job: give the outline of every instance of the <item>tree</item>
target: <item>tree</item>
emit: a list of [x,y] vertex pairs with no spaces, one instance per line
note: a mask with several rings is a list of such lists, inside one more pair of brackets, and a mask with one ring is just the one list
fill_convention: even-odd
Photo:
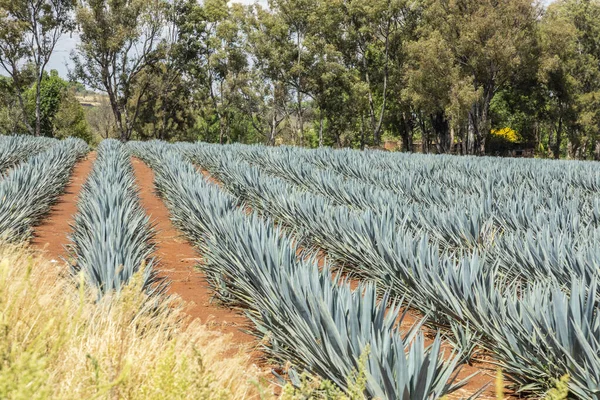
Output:
[[[40,134],[44,136],[59,138],[65,138],[70,136],[81,138],[89,142],[91,137],[83,108],[75,96],[75,88],[68,82],[60,78],[56,70],[53,70],[49,73],[45,73],[39,85],[34,84],[25,92],[26,106],[29,120],[39,119],[40,130]],[[37,105],[36,98],[39,92],[40,105]]]
[[63,93],[59,107],[52,119],[53,123],[53,129],[52,136],[56,138],[63,139],[69,137],[74,137],[82,139],[88,143],[92,143],[93,139],[89,125],[86,118],[85,112],[75,95],[75,89],[69,85]]
[[58,41],[63,34],[73,29],[72,12],[75,3],[74,0],[0,0],[0,66],[12,77],[15,93],[24,111],[25,105],[22,95],[27,86],[26,81],[23,77],[23,66],[33,65],[35,89],[35,124],[33,125],[25,119],[23,120],[29,131],[37,136],[41,135],[41,95],[39,91],[46,67]]
[[239,5],[228,6],[227,0],[207,0],[200,4],[193,0],[188,0],[179,5],[177,24],[180,38],[177,52],[186,83],[196,91],[196,100],[202,109],[208,127],[212,124],[211,118],[218,124],[218,140],[221,144],[230,139],[234,103],[239,101],[241,87],[245,84],[248,63],[241,34],[241,18],[243,18],[243,7]]
[[0,76],[0,134],[5,135],[10,135],[18,133],[29,133],[27,127],[24,123],[24,121],[28,121],[24,108],[20,106],[18,98],[13,87],[13,82],[12,78]]
[[[32,85],[25,93],[26,104],[28,119],[39,126],[38,135],[53,137],[54,127],[54,119],[68,90],[69,84],[58,76],[57,70],[52,70],[49,74],[45,73],[40,82]],[[39,97],[39,105],[37,100]]]
[[[526,65],[537,44],[537,17],[540,11],[528,0],[507,0],[503,1],[487,0],[425,0],[424,22],[420,29],[421,33],[421,41],[428,41],[437,36],[451,53],[453,60],[452,65],[457,69],[452,92],[462,94],[461,99],[473,98],[468,111],[467,153],[472,154],[485,154],[485,140],[491,126],[489,117],[491,100],[497,92],[507,86],[514,74]],[[431,76],[431,80],[440,76]]]
[[80,31],[81,42],[72,56],[74,67],[70,78],[83,82],[87,86],[107,93],[120,139],[125,141],[130,139],[139,116],[141,101],[151,83],[144,73],[162,58],[161,34],[165,24],[165,14],[166,4],[161,0],[83,0],[77,8],[77,21]]
[[106,96],[101,96],[97,105],[86,110],[85,114],[88,125],[93,133],[103,139],[113,138],[115,134],[115,126],[116,126],[111,106]]
[[577,34],[575,26],[566,18],[557,12],[557,7],[551,6],[544,18],[544,22],[541,27],[541,40],[544,51],[539,75],[547,96],[548,116],[553,125],[551,126],[550,143],[554,158],[560,158],[564,129],[569,125],[573,126],[576,122],[575,105],[579,83],[574,75],[577,62]]
[[374,146],[379,146],[383,129],[385,115],[389,98],[389,88],[391,65],[391,50],[392,40],[396,32],[404,22],[403,13],[406,3],[401,0],[377,0],[368,2],[360,0],[339,0],[340,11],[343,17],[334,43],[344,54],[347,67],[356,70],[359,74],[363,91],[367,97],[367,108],[361,118],[361,122],[366,114],[368,124],[361,124],[363,130],[369,127],[370,135]]

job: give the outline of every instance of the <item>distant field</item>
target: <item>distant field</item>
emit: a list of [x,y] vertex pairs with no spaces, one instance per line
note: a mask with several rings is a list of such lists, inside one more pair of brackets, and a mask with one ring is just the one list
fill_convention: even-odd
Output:
[[100,106],[103,99],[107,99],[107,96],[102,94],[86,94],[84,95],[78,94],[77,93],[76,98],[82,106],[87,107],[96,107]]

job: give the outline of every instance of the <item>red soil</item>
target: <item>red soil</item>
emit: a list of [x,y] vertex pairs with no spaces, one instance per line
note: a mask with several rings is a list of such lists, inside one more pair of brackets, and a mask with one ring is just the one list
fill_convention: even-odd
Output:
[[248,319],[236,311],[216,305],[213,301],[212,291],[204,274],[195,268],[201,261],[194,247],[188,242],[171,222],[168,210],[163,201],[153,191],[154,172],[139,159],[132,159],[136,180],[140,190],[141,203],[158,231],[155,256],[159,258],[159,270],[161,275],[165,277],[171,282],[169,292],[178,295],[190,305],[186,311],[191,317],[196,318],[218,330],[233,335],[233,340],[237,343],[247,345],[256,346],[256,341],[254,337],[239,330],[247,329],[251,326]]
[[72,172],[71,179],[65,189],[65,191],[58,201],[52,208],[42,223],[34,228],[34,235],[30,243],[35,248],[43,250],[48,258],[60,262],[61,258],[67,258],[67,252],[65,247],[69,242],[68,236],[71,231],[71,225],[74,221],[74,217],[77,211],[77,199],[82,186],[92,169],[92,165],[96,158],[96,153],[92,152],[83,160],[77,163]]

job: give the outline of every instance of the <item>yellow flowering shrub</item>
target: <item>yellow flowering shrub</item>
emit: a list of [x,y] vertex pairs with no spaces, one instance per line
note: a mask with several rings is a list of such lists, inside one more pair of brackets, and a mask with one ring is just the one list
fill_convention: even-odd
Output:
[[521,138],[521,137],[518,132],[514,130],[509,127],[504,127],[506,128],[497,129],[493,129],[491,130],[491,134],[495,137],[499,139],[502,139],[508,142],[512,143],[516,143],[520,142]]

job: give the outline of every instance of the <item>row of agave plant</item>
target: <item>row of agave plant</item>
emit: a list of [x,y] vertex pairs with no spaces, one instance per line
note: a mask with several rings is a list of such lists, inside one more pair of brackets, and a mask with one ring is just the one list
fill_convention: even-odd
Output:
[[19,136],[0,136],[0,173],[4,173],[9,169],[25,161],[31,157],[44,151],[56,144],[58,140],[46,137],[37,137],[25,135],[21,135]]
[[231,149],[203,145],[183,146],[178,148],[204,168],[209,170],[233,193],[253,207],[293,230],[297,237],[326,250],[338,261],[355,268],[362,275],[375,281],[395,295],[407,295],[411,300],[411,306],[433,316],[432,321],[455,335],[454,341],[466,351],[472,347],[474,341],[490,351],[521,392],[543,393],[559,377],[566,373],[571,374],[571,392],[581,398],[600,398],[600,318],[598,314],[598,248],[592,246],[591,239],[583,248],[567,248],[579,239],[562,231],[558,233],[547,229],[522,241],[514,232],[506,233],[495,239],[492,251],[481,247],[453,248],[451,252],[407,221],[406,216],[393,207],[377,210],[341,204],[322,192],[314,193],[301,184],[268,175],[265,171],[273,171],[267,166],[254,167],[245,162],[249,156],[238,154],[239,147]]
[[327,263],[321,267],[314,256],[302,254],[297,240],[268,219],[238,207],[239,200],[207,180],[171,145],[159,142],[147,143],[129,143],[131,150],[153,168],[156,174],[156,187],[168,206],[173,220],[200,249],[206,260],[203,266],[211,284],[223,301],[244,307],[255,326],[255,333],[264,340],[265,350],[276,359],[294,365],[289,374],[295,381],[298,377],[296,371],[305,371],[331,381],[344,390],[350,390],[352,371],[366,370],[366,395],[370,397],[404,399],[428,399],[440,397],[459,388],[465,381],[456,382],[455,370],[462,357],[460,353],[444,357],[440,349],[441,337],[436,337],[431,346],[425,346],[419,322],[403,336],[399,327],[405,314],[400,311],[402,304],[385,293],[381,299],[374,283],[363,283],[354,291],[346,279],[334,274]]
[[[222,149],[215,148],[215,154],[209,155],[211,146],[207,146],[202,158],[212,165],[223,157],[230,157],[232,152],[273,175],[281,177],[306,191],[322,195],[337,205],[345,205],[356,210],[371,210],[376,213],[382,213],[390,209],[400,216],[404,224],[415,228],[420,232],[426,232],[445,249],[452,250],[486,248],[495,243],[499,232],[503,233],[502,237],[534,238],[547,236],[547,231],[561,234],[561,238],[571,239],[569,244],[586,254],[589,246],[595,246],[600,236],[600,201],[585,189],[559,189],[553,196],[544,197],[529,195],[522,187],[510,185],[500,188],[495,188],[478,196],[447,197],[445,205],[438,205],[437,201],[412,203],[393,190],[388,190],[358,179],[344,177],[337,173],[316,168],[300,155],[307,150],[297,150],[301,154],[295,158],[286,153],[282,156],[273,154],[273,150],[258,151],[253,147],[234,146]],[[533,247],[542,258],[541,250],[532,240],[528,247]],[[568,201],[561,199],[569,194],[572,199]],[[437,193],[433,185],[430,193]],[[556,193],[566,193],[561,198]],[[403,175],[411,175],[410,170]]]
[[86,143],[79,139],[68,139],[63,141],[57,141],[53,146],[11,169],[0,182],[0,234],[3,240],[19,243],[30,238],[33,226],[48,212],[51,206],[62,192],[68,182],[72,169],[77,161],[89,151]]
[[99,297],[112,292],[121,290],[141,268],[143,278],[143,287],[150,292],[159,292],[165,289],[165,285],[160,281],[154,268],[155,261],[153,257],[155,232],[141,204],[129,152],[121,142],[110,138],[100,143],[93,169],[82,188],[78,203],[78,208],[71,238],[70,251],[75,261],[72,268],[75,275],[83,272],[87,285],[95,290]]
[[[398,194],[389,192],[383,195],[381,190],[372,190],[375,185],[342,177],[310,166],[307,150],[297,150],[301,154],[295,159],[289,155],[290,149],[281,150],[285,156],[274,155],[275,151],[256,152],[256,148],[247,147],[251,152],[249,157],[244,151],[238,151],[243,158],[263,159],[258,166],[263,170],[284,178],[304,190],[324,196],[336,204],[380,213],[390,209],[401,217],[402,226],[420,235],[425,232],[445,250],[460,251],[477,248],[493,254],[492,259],[499,259],[506,273],[517,278],[544,278],[551,275],[561,282],[570,284],[572,277],[591,277],[596,273],[600,260],[600,218],[600,201],[594,193],[574,183],[560,188],[547,198],[534,195],[535,190],[525,190],[514,181],[519,181],[518,174],[511,183],[498,188],[474,202],[463,202],[449,197],[447,201],[453,204],[451,210],[442,210],[438,207],[407,206],[397,202]],[[571,196],[571,201],[567,202],[562,197]],[[346,164],[346,171],[352,169]],[[410,171],[405,171],[405,175],[410,175]],[[380,182],[380,188],[386,182]]]
[[[573,278],[590,278],[596,273],[600,260],[600,229],[596,227],[577,225],[578,218],[565,209],[560,218],[564,221],[574,221],[567,230],[563,224],[547,220],[536,228],[493,228],[489,222],[482,225],[487,226],[486,241],[475,240],[480,225],[464,217],[466,212],[472,212],[466,208],[450,218],[443,214],[433,213],[429,210],[412,211],[410,216],[402,207],[390,206],[394,199],[393,194],[378,202],[377,194],[370,191],[368,186],[353,193],[346,192],[348,200],[344,205],[335,199],[340,195],[334,190],[318,192],[307,190],[306,184],[300,184],[304,179],[300,177],[294,180],[287,180],[300,190],[312,193],[318,198],[337,206],[344,206],[359,213],[366,211],[374,213],[376,218],[383,218],[390,213],[394,214],[398,229],[419,237],[428,234],[436,246],[444,250],[459,251],[469,251],[476,249],[492,255],[490,259],[499,260],[504,273],[518,279],[546,279],[550,276],[563,283],[570,284]],[[230,150],[217,147],[205,146],[199,147],[191,146],[197,158],[202,159],[205,167],[212,168],[224,159],[236,158],[235,154],[229,154]],[[379,204],[379,207],[362,207],[354,201],[359,195],[366,199],[365,204]],[[454,246],[450,246],[442,231],[449,233],[454,239]],[[270,171],[273,167],[264,162],[260,167],[260,171]],[[553,216],[561,215],[561,207],[554,207]],[[468,237],[474,238],[459,245],[460,240]],[[190,146],[180,146],[189,154]],[[305,181],[310,181],[311,177],[307,175]]]
[[[370,208],[376,210],[391,207],[404,214],[411,222],[431,231],[436,237],[458,247],[477,245],[491,225],[500,230],[532,230],[536,232],[551,224],[557,228],[583,234],[600,226],[600,204],[594,192],[572,181],[558,180],[545,184],[547,179],[525,180],[516,172],[500,181],[493,179],[484,180],[480,177],[470,179],[468,174],[452,181],[449,187],[424,182],[421,178],[416,185],[412,180],[413,171],[405,169],[399,178],[399,171],[391,172],[377,169],[364,163],[349,161],[342,172],[330,167],[321,168],[323,157],[316,157],[306,150],[293,150],[288,148],[264,151],[256,147],[241,147],[236,153],[248,161],[309,191],[322,194],[329,197],[338,204],[345,204],[363,209]],[[455,174],[448,165],[445,170],[447,175]],[[354,171],[359,177],[351,176],[349,171]],[[494,169],[485,172],[493,176]],[[429,216],[437,217],[433,223]],[[447,223],[440,226],[439,219]],[[353,157],[359,160],[364,157]]]

